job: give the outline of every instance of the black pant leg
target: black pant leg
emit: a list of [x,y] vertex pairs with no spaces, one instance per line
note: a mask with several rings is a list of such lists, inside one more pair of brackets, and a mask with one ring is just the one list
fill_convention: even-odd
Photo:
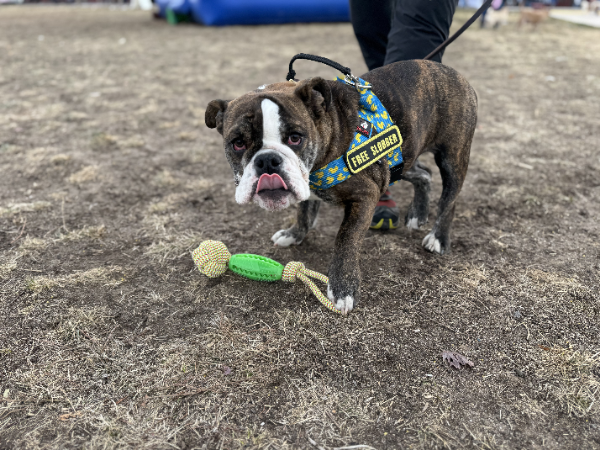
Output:
[[350,0],[350,14],[354,32],[359,43],[364,58],[367,65],[370,70],[383,66],[385,60],[388,43],[388,35],[391,29],[392,13],[392,0]]
[[[388,45],[384,64],[389,64],[396,61],[416,59],[422,59],[444,41],[449,35],[449,30],[457,4],[457,0],[395,0],[393,7],[393,15],[391,29],[388,38]],[[443,52],[439,52],[432,60],[441,62]]]

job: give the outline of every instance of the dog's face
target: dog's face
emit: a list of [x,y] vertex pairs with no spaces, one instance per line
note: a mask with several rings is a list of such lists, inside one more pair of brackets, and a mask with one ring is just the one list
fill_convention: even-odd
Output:
[[320,77],[298,83],[292,82],[278,83],[261,87],[231,101],[215,100],[209,103],[205,116],[206,125],[210,128],[216,128],[223,137],[226,156],[233,170],[236,187],[235,199],[240,204],[254,202],[265,209],[274,211],[283,209],[310,196],[309,175],[324,141],[319,124],[325,117],[331,102],[331,91],[329,85]]

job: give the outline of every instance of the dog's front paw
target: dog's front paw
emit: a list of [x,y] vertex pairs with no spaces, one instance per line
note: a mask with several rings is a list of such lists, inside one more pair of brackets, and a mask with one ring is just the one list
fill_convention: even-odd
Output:
[[409,229],[412,230],[417,230],[420,228],[421,224],[419,224],[419,219],[415,217],[411,218],[406,218],[405,222],[405,226]]
[[417,230],[419,229],[428,222],[428,209],[423,209],[419,210],[411,205],[407,214],[405,218],[405,226],[410,230]]
[[353,295],[344,295],[336,296],[333,291],[331,285],[328,285],[327,294],[328,297],[332,302],[337,310],[341,311],[344,315],[348,314],[355,306],[355,300]]
[[422,242],[422,246],[428,251],[442,255],[448,251],[448,245],[445,240],[440,238],[436,236],[435,231],[436,230],[432,230],[429,234],[426,235]]
[[284,247],[288,247],[292,245],[299,245],[303,240],[305,235],[294,229],[292,228],[285,230],[281,230],[274,234],[271,239],[276,246]]

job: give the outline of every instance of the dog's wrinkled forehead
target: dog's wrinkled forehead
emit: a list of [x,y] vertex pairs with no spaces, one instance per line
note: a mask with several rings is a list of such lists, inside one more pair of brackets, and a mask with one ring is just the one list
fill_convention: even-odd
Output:
[[223,134],[226,139],[229,134],[248,131],[251,126],[255,134],[262,134],[265,112],[272,117],[265,118],[273,120],[276,114],[283,125],[291,126],[305,124],[312,119],[302,102],[294,93],[294,84],[285,82],[260,87],[233,100],[229,104],[223,121]]
[[246,134],[254,130],[255,133],[261,131],[262,121],[262,112],[260,106],[261,99],[255,96],[244,95],[230,102],[223,119],[223,137],[227,140],[234,135],[241,133]]

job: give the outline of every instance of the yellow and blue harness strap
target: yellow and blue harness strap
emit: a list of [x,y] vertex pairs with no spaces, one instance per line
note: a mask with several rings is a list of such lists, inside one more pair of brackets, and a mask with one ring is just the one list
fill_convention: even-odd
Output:
[[[391,168],[403,163],[401,147],[402,138],[397,126],[393,122],[389,114],[377,96],[369,89],[359,89],[359,126],[351,143],[346,153],[328,164],[324,167],[311,173],[309,179],[309,185],[312,190],[324,190],[336,185],[348,179],[353,173],[357,173],[380,159],[383,155],[387,154],[388,165]],[[360,78],[359,83],[365,85],[371,85]],[[343,78],[337,77],[338,81],[345,82]]]

